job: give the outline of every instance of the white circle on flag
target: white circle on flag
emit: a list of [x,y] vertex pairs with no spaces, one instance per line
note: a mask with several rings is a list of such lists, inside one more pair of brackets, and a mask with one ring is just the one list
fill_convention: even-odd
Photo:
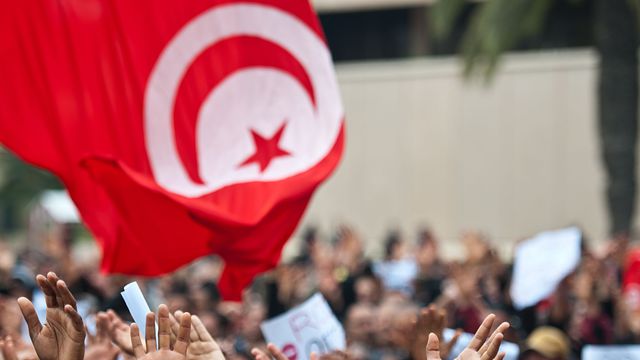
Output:
[[[213,7],[187,23],[168,44],[161,54],[151,73],[145,92],[144,123],[146,147],[153,174],[159,185],[171,192],[188,197],[197,197],[205,195],[232,184],[255,181],[277,181],[306,171],[321,161],[335,144],[342,125],[343,111],[330,53],[324,41],[307,25],[297,18],[279,9],[265,5],[245,3]],[[307,92],[292,75],[282,70],[268,67],[247,67],[233,73],[212,89],[198,111],[195,145],[199,167],[198,172],[204,184],[195,183],[190,178],[177,150],[173,117],[177,94],[182,80],[191,65],[199,55],[219,41],[231,39],[238,36],[253,36],[276,44],[291,54],[302,66],[310,80],[315,97],[315,107]],[[264,170],[256,165],[238,166],[256,151],[251,131],[270,137],[286,123],[286,129],[277,145],[291,155],[275,158]]]

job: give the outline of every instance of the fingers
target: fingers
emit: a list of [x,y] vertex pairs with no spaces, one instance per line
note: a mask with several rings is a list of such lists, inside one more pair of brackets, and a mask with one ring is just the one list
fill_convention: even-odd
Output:
[[0,340],[0,346],[2,355],[4,359],[5,360],[18,360],[18,358],[13,340],[10,336],[7,336],[4,340]]
[[502,341],[504,337],[504,332],[511,326],[506,322],[502,322],[496,329],[492,334],[488,341],[483,346],[480,350],[479,353],[482,357],[483,360],[489,360],[494,359],[497,355]]
[[273,357],[277,360],[288,360],[288,359],[277,346],[271,343],[270,342],[267,346],[267,348]]
[[139,328],[137,324],[133,323],[130,327],[130,334],[132,345],[134,356],[139,359],[145,356],[145,352],[144,348],[142,344]]
[[112,340],[116,337],[116,331],[125,331],[129,332],[130,330],[129,325],[125,324],[122,320],[113,310],[110,309],[106,312],[109,320],[109,327],[108,327],[110,338],[111,336]]
[[188,348],[189,343],[191,328],[191,315],[188,313],[183,313],[180,319],[180,327],[174,348],[174,351],[186,356],[187,346]]
[[175,316],[170,313],[169,312],[169,316],[171,331],[171,342],[172,346],[174,345],[177,337],[177,334],[179,330],[179,323],[176,319]]
[[506,356],[506,352],[500,352],[495,358],[494,360],[504,360],[504,359]]
[[52,288],[54,289],[57,305],[59,307],[63,307],[65,303],[63,301],[61,297],[61,294],[56,290],[57,288],[57,282],[60,280],[58,276],[53,272],[48,272],[46,276],[47,280]]
[[254,360],[271,360],[270,357],[266,353],[261,350],[257,348],[253,348],[251,351],[251,353],[254,358]]
[[64,311],[68,316],[71,321],[71,324],[75,330],[79,332],[84,333],[84,324],[83,320],[75,308],[68,304],[67,303],[64,307]]
[[481,360],[491,360],[495,358],[498,353],[501,343],[503,339],[504,335],[500,333],[499,333],[495,335],[494,335],[489,343],[487,350],[481,357]]
[[197,335],[200,340],[208,342],[212,341],[215,342],[213,338],[204,325],[199,317],[195,315],[192,315],[192,320],[193,328],[194,328]]
[[45,296],[45,301],[48,308],[53,308],[58,307],[58,303],[56,297],[56,293],[54,288],[49,282],[45,276],[40,274],[36,276],[36,281],[38,285],[44,294]]
[[131,334],[130,325],[125,324],[119,316],[112,310],[108,310],[107,315],[109,319],[108,334],[112,342],[125,354],[130,356],[134,355],[133,348],[131,342]]
[[27,324],[29,330],[29,334],[32,340],[42,331],[42,324],[41,324],[34,307],[31,301],[21,296],[17,301],[23,316]]
[[66,284],[63,280],[58,280],[56,284],[56,294],[57,292],[59,298],[62,300],[62,304],[71,306],[75,309],[77,310],[77,308],[76,301]]
[[48,308],[63,307],[67,304],[73,306],[72,307],[77,310],[76,301],[72,294],[69,290],[65,282],[59,279],[57,275],[53,272],[49,272],[46,277],[43,275],[37,275],[36,282],[45,295],[45,301]]
[[428,328],[430,324],[432,311],[431,312],[431,307],[427,307],[429,308],[422,308],[418,314],[417,325],[419,331],[424,331],[424,329]]
[[479,351],[479,350],[485,342],[489,334],[496,316],[493,314],[489,314],[484,320],[481,325],[478,329],[473,338],[467,347],[467,348],[471,349],[475,351]]
[[177,336],[177,334],[179,330],[179,322],[175,319],[182,317],[178,315],[178,311],[176,311],[173,316],[170,313],[170,322],[172,334],[173,336]]
[[[193,326],[193,318],[192,321],[192,325],[190,333],[190,341],[193,342],[194,342],[199,340],[198,335],[195,330]],[[179,319],[183,316],[183,312],[180,310],[178,310],[174,313],[176,318]],[[179,325],[178,321],[176,319],[176,323]],[[176,337],[178,331],[175,331]]]
[[118,325],[123,324],[123,322],[121,318],[111,309],[110,308],[107,312],[108,317],[111,323]]
[[145,335],[146,348],[148,352],[153,352],[157,350],[156,337],[155,330],[155,315],[153,312],[149,312],[146,316]]
[[310,360],[319,360],[319,359],[318,355],[314,352],[313,351],[310,355]]
[[110,337],[109,333],[110,333],[109,329],[110,325],[109,320],[107,313],[99,312],[96,317],[96,333],[95,337],[97,342],[103,342]]
[[439,344],[439,340],[437,336],[433,333],[429,333],[428,340],[426,348],[426,352],[427,360],[440,360]]
[[159,343],[159,349],[169,350],[171,341],[171,327],[169,315],[169,310],[167,306],[163,304],[161,304],[158,309],[158,319],[159,329],[158,333]]
[[447,353],[448,355],[453,348],[454,348],[458,341],[460,337],[463,332],[461,329],[457,329],[452,337],[446,345]]
[[[504,334],[504,332],[509,328],[510,324],[506,322],[502,322],[494,331],[489,338],[483,345],[478,352],[482,355],[488,351],[488,348],[497,334]],[[492,360],[493,356],[489,358]]]

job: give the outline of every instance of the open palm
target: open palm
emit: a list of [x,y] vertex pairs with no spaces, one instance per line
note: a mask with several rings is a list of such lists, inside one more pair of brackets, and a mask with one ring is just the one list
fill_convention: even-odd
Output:
[[[486,317],[469,344],[456,358],[456,360],[503,360],[506,354],[503,352],[499,352],[499,348],[504,336],[504,332],[509,328],[509,324],[505,322],[499,325],[493,333],[489,336],[492,327],[495,320],[495,315],[491,314]],[[438,336],[433,332],[428,335],[428,342],[426,348],[426,356],[427,360],[442,360],[440,349],[440,342]]]
[[[186,360],[226,360],[220,347],[210,334],[198,316],[192,314],[191,318],[192,322],[190,336],[190,342],[187,351]],[[182,311],[175,311],[175,317],[171,317],[172,336],[177,337],[179,330],[179,322],[175,319],[180,319],[183,315]]]
[[27,298],[19,298],[18,302],[29,329],[29,334],[38,357],[42,360],[73,360],[82,359],[84,355],[85,328],[81,316],[77,313],[76,302],[64,281],[60,280],[55,273],[49,272],[46,277],[39,274],[36,278],[37,283],[44,293],[47,306],[46,313],[46,325],[41,325],[33,305]]
[[186,360],[187,348],[190,342],[191,322],[191,315],[188,313],[183,313],[179,320],[179,327],[177,333],[177,337],[172,342],[171,323],[168,309],[166,305],[160,305],[158,312],[158,347],[156,343],[155,326],[155,314],[151,313],[147,314],[146,321],[146,329],[145,333],[146,349],[142,344],[140,332],[137,324],[133,323],[131,326],[131,341],[135,357],[139,360]]
[[123,321],[113,310],[109,310],[106,312],[109,322],[108,333],[111,340],[120,350],[124,354],[130,356],[134,355],[133,351],[133,347],[131,341],[130,330],[130,326]]

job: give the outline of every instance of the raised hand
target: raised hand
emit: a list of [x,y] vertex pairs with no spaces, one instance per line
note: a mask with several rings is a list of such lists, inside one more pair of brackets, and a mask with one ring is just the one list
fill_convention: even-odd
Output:
[[[419,312],[412,336],[412,346],[411,350],[413,359],[418,360],[426,360],[425,348],[428,342],[428,337],[430,333],[434,333],[438,339],[442,339],[446,323],[446,311],[435,306],[431,304],[428,308],[424,308]],[[443,359],[447,359],[450,352],[456,344],[461,332],[459,329],[450,340],[450,341],[439,347],[439,352]]]
[[4,340],[0,340],[0,350],[2,354],[2,358],[5,360],[18,360],[18,356],[17,353],[13,339],[9,336],[7,336]]
[[107,313],[101,312],[96,315],[96,335],[94,336],[87,332],[88,342],[85,352],[84,360],[103,360],[116,359],[120,352],[119,348],[112,343],[109,334],[110,321]]
[[[226,360],[220,347],[207,330],[198,316],[192,314],[191,319],[190,343],[188,347],[186,356],[187,360]],[[183,311],[175,311],[175,317],[170,317],[172,333],[173,337],[177,337],[180,327],[177,320],[183,316]]]
[[509,322],[504,322],[499,325],[493,333],[489,336],[492,327],[495,320],[495,315],[490,313],[484,320],[466,349],[462,352],[458,358],[462,360],[471,359],[471,357],[462,357],[466,353],[470,353],[474,352],[480,355],[480,360],[502,360],[506,354],[503,352],[498,354],[499,348],[504,337],[504,333],[510,326]]
[[150,360],[186,360],[186,355],[190,340],[191,324],[191,315],[188,313],[183,313],[179,320],[179,326],[174,343],[171,338],[171,323],[168,309],[166,305],[160,305],[158,312],[158,339],[159,347],[156,346],[155,325],[155,313],[148,313],[146,319],[146,335],[145,333],[146,351],[142,344],[139,328],[137,324],[133,323],[130,329],[132,346],[134,354],[137,359]]
[[276,345],[269,343],[267,347],[269,355],[260,349],[254,347],[251,351],[252,356],[253,355],[255,360],[271,360],[271,356],[277,360],[289,360]]
[[82,318],[77,312],[76,302],[64,281],[60,280],[55,273],[49,272],[46,277],[42,275],[35,277],[38,285],[44,293],[47,306],[46,315],[46,322],[44,326],[40,323],[33,305],[29,300],[23,297],[18,299],[18,303],[29,329],[29,334],[36,352],[40,360],[82,360],[84,355],[84,348],[85,330]]
[[119,348],[122,353],[126,355],[133,356],[133,347],[131,341],[130,330],[130,326],[123,321],[113,310],[109,310],[106,312],[109,321],[108,334],[112,342]]
[[12,336],[7,336],[3,339],[0,339],[0,352],[3,360],[39,360],[31,344],[27,344],[19,338],[14,339]]
[[[495,320],[495,315],[491,314],[486,317],[469,344],[456,359],[461,360],[503,360],[506,354],[503,352],[498,353],[500,345],[503,339],[505,331],[509,328],[509,324],[505,322],[499,325],[493,333],[489,336],[492,327]],[[435,333],[429,333],[428,342],[426,348],[426,356],[427,360],[442,360],[440,349],[439,339]]]

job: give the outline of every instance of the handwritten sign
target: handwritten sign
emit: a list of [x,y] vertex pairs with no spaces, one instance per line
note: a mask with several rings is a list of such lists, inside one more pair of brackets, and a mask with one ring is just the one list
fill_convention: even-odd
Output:
[[344,350],[346,346],[345,332],[340,323],[335,317],[325,299],[318,293],[300,305],[279,316],[266,321],[261,324],[262,333],[267,341],[279,347],[290,360],[308,360],[311,353],[323,354],[336,350]]
[[546,298],[553,293],[560,282],[578,266],[581,255],[581,232],[576,226],[564,229],[542,232],[518,245],[515,252],[513,276],[511,289],[510,293],[515,307],[521,309],[531,306]]
[[635,360],[640,359],[640,345],[618,346],[596,346],[588,345],[583,348],[581,358],[584,360]]

